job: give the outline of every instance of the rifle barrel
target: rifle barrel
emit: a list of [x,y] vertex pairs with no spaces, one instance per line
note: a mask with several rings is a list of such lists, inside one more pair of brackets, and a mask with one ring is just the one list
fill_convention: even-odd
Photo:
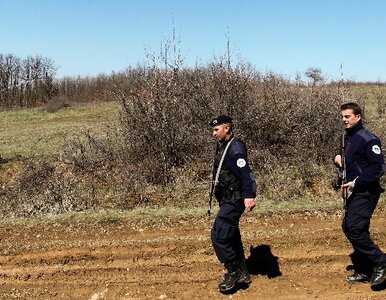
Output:
[[345,156],[345,133],[343,133],[341,139],[341,156],[342,178],[341,197],[342,195],[344,209],[346,208],[346,204],[348,193],[347,187],[343,187],[343,185],[347,183],[346,165]]
[[213,159],[212,162],[210,178],[209,192],[208,199],[208,209],[207,213],[209,217],[211,214],[211,207],[213,194],[214,188],[214,172],[215,156],[218,152],[219,145],[216,139],[214,142],[214,150],[215,154]]

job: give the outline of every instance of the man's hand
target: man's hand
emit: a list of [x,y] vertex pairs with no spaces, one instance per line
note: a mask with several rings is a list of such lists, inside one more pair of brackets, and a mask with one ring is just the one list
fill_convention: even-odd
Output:
[[336,166],[341,167],[342,167],[342,159],[341,155],[336,155],[334,159],[334,162]]
[[347,193],[347,197],[348,199],[351,195],[353,191],[355,185],[355,181],[356,179],[354,180],[349,182],[345,184],[344,184],[340,187],[343,189],[341,190],[346,189]]
[[252,211],[252,210],[256,205],[256,200],[253,198],[245,198],[244,201],[246,211]]
[[342,185],[342,188],[346,188],[353,189],[355,185],[355,181],[349,181],[351,182],[347,182],[347,183]]

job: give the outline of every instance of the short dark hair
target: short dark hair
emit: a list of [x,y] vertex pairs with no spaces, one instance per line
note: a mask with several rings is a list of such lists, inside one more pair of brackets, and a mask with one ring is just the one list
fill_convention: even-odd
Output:
[[351,109],[355,115],[362,115],[362,110],[358,103],[353,102],[349,102],[341,105],[340,109],[342,110]]
[[229,127],[229,131],[232,132],[233,132],[233,123],[232,122],[230,123],[226,123]]

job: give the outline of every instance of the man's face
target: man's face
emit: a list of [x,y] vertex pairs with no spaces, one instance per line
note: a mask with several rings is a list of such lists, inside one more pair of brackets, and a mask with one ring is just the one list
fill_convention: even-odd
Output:
[[345,128],[351,128],[357,125],[360,120],[361,120],[361,114],[355,115],[352,109],[341,110],[342,120],[345,126]]
[[220,142],[224,142],[227,136],[229,129],[229,125],[227,124],[221,124],[213,127],[213,134],[212,132],[213,137],[217,139]]

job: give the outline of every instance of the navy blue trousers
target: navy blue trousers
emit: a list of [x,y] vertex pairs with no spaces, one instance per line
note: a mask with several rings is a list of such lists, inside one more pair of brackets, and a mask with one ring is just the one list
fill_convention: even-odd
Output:
[[220,208],[213,225],[211,232],[211,238],[213,247],[220,262],[225,264],[229,262],[245,258],[244,251],[239,228],[239,220],[245,209],[245,206],[242,200],[235,201],[233,198],[229,199],[224,198],[219,201]]
[[345,218],[344,218],[342,226],[343,231],[354,248],[354,252],[351,256],[353,261],[355,272],[369,274],[373,266],[381,266],[386,265],[386,256],[372,240],[369,231],[371,218],[380,196],[380,192],[376,191],[366,191],[362,192],[354,192],[352,196],[347,201]]

